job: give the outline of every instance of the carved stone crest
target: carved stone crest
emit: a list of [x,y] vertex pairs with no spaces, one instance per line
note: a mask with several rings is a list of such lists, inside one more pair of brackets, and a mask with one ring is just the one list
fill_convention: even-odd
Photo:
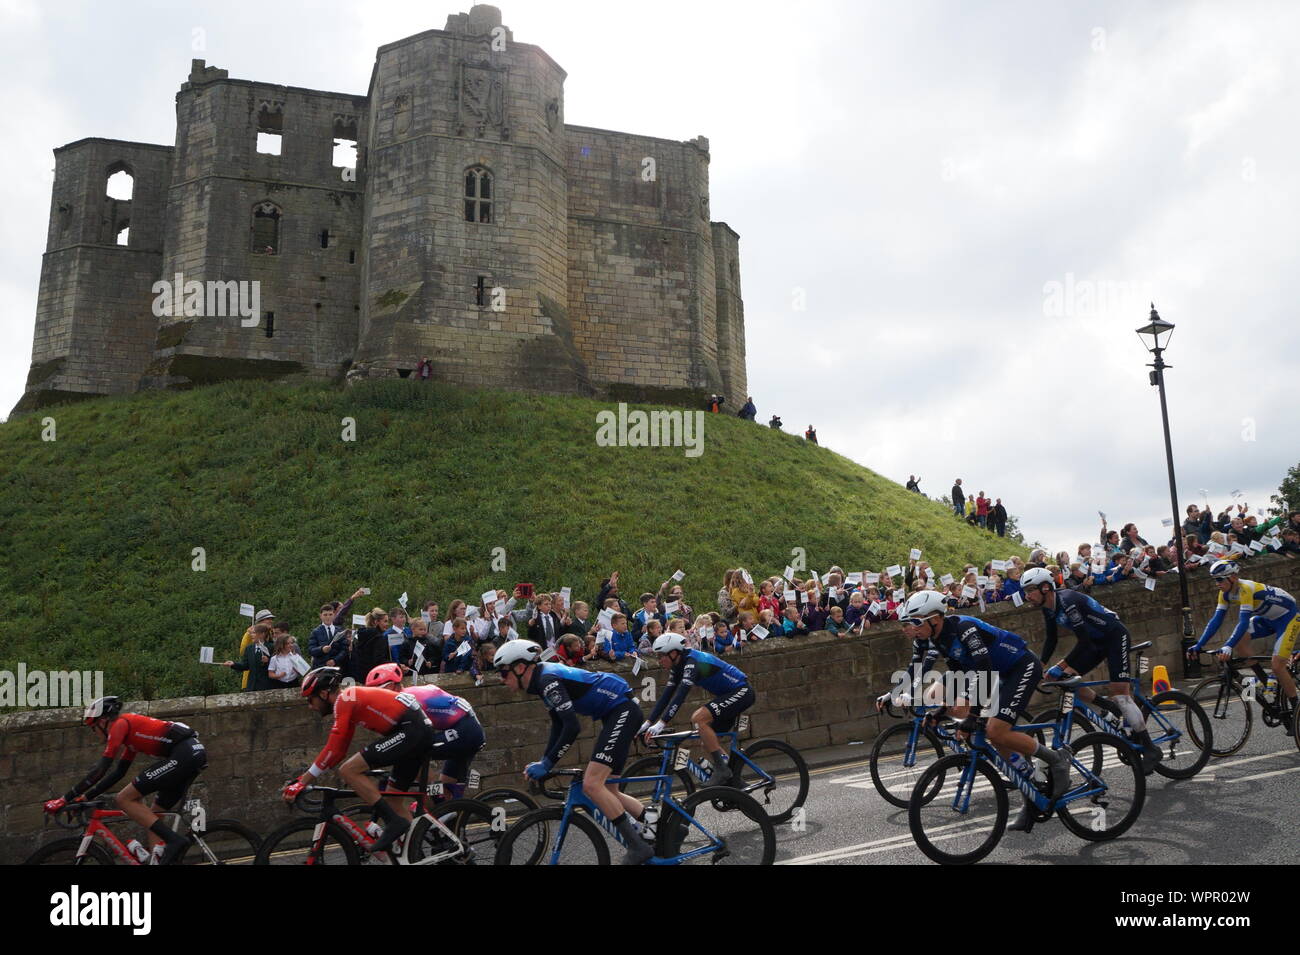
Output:
[[504,139],[508,137],[505,115],[506,85],[506,74],[504,70],[461,63],[460,68],[460,80],[458,88],[459,118],[462,134],[465,129],[473,129],[476,136],[484,136],[489,129],[499,131]]
[[545,109],[546,120],[548,128],[551,132],[555,132],[560,124],[560,104],[558,98],[553,98],[547,102]]

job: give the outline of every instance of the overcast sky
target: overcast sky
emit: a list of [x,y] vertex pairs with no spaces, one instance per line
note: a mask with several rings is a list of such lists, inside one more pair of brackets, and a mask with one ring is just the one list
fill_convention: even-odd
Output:
[[[763,422],[776,411],[791,431],[815,423],[822,443],[901,483],[915,472],[928,495],[945,494],[958,474],[967,489],[1001,497],[1031,538],[1060,550],[1096,537],[1098,509],[1155,540],[1170,509],[1156,393],[1147,383],[1147,354],[1133,330],[1147,322],[1148,299],[1174,324],[1168,384],[1181,507],[1207,491],[1218,506],[1236,489],[1255,509],[1300,458],[1297,388],[1300,189],[1300,5],[1289,3],[965,3],[531,2],[500,5],[517,40],[541,45],[566,71],[565,121],[683,140],[704,133],[711,141],[712,212],[740,233],[750,387]],[[88,136],[173,144],[175,94],[195,56],[240,78],[364,95],[378,45],[443,24],[468,3],[89,3],[0,0],[0,67],[10,131],[0,231],[0,415],[19,398],[27,371],[55,147]]]

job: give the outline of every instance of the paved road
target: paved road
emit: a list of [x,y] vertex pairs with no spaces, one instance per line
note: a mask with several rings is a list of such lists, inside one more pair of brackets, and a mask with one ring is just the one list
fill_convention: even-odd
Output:
[[[1148,776],[1147,800],[1138,822],[1123,836],[1110,842],[1090,843],[1071,835],[1057,819],[1037,826],[1030,834],[1009,832],[986,861],[994,863],[1045,864],[1290,864],[1300,857],[1300,828],[1296,811],[1300,803],[1300,752],[1281,728],[1269,729],[1256,720],[1249,743],[1234,755],[1211,760],[1197,777],[1183,782]],[[862,756],[813,771],[802,832],[789,823],[778,827],[778,864],[931,864],[916,847],[907,824],[907,810],[893,807],[878,795],[869,777],[865,746],[837,752],[860,752]],[[1013,815],[1020,802],[1014,794],[1011,806]]]

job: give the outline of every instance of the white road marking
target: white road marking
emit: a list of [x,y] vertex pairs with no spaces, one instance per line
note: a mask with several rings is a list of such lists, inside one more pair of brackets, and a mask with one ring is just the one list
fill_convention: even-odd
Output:
[[1231,782],[1240,782],[1261,779],[1283,775],[1296,772],[1300,772],[1300,766],[1291,768],[1261,773],[1247,776],[1230,778],[1224,781]]
[[[841,858],[847,855],[862,855],[877,851],[886,851],[914,843],[910,832],[903,834],[854,845],[793,858],[783,861],[778,864],[812,864],[829,859]],[[988,822],[996,817],[992,815],[968,819],[930,830],[927,834],[933,841],[938,841],[934,835],[953,829],[964,829]],[[950,838],[965,834],[962,832],[951,832],[938,838]],[[980,831],[989,831],[993,827],[989,826]]]

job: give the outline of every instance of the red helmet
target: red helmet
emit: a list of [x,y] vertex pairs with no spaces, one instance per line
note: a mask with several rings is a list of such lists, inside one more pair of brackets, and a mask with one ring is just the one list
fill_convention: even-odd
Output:
[[304,677],[300,693],[304,697],[310,697],[318,691],[329,691],[338,687],[342,679],[342,671],[335,667],[319,667],[308,672]]
[[388,683],[400,683],[403,677],[403,669],[399,663],[385,663],[372,668],[366,679],[366,686],[371,687],[381,686]]

